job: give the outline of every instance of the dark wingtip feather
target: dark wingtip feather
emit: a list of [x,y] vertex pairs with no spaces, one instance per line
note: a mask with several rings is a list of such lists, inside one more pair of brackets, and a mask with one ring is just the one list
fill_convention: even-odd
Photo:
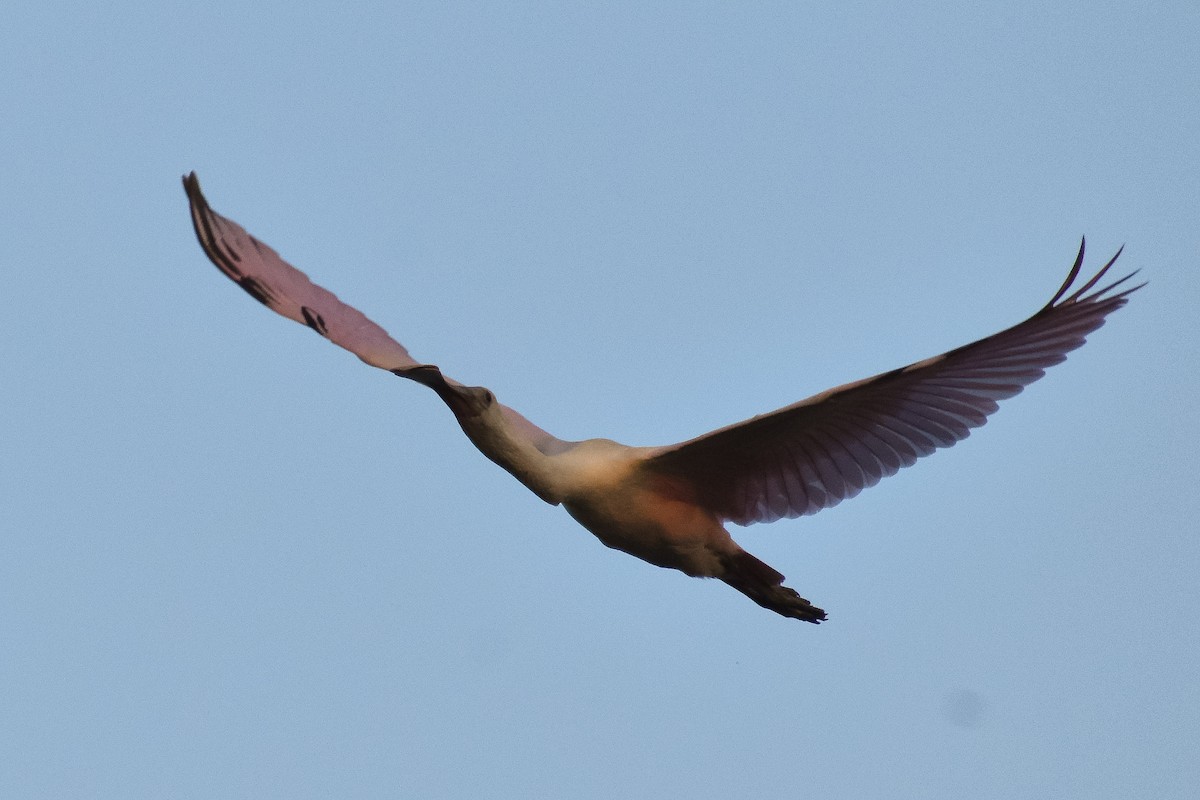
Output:
[[1123,251],[1124,245],[1123,243],[1111,259],[1089,280],[1079,289],[1070,296],[1065,302],[1076,302],[1102,278],[1115,263]]
[[194,170],[181,177],[186,194],[191,201],[202,207],[207,207],[207,203],[202,193],[197,174]]
[[1057,307],[1083,302],[1105,299],[1111,300],[1123,297],[1145,285],[1144,283],[1125,290],[1119,294],[1106,298],[1104,296],[1137,274],[1138,269],[1089,295],[1087,295],[1104,277],[1122,254],[1125,246],[1121,245],[1113,256],[1089,279],[1080,287],[1071,292],[1072,286],[1079,276],[1084,258],[1086,240],[1082,238],[1079,252],[1065,281],[1050,301],[1043,307],[1042,312],[1048,312]]
[[1084,258],[1086,246],[1086,237],[1083,235],[1077,256],[1071,269],[1063,284],[1046,305],[1043,310],[1053,308],[1058,301],[1063,297],[1077,277],[1081,269]]
[[1094,301],[1103,299],[1112,300],[1124,297],[1133,292],[1147,285],[1148,281],[1144,281],[1134,286],[1128,288],[1115,295],[1105,298],[1104,295],[1133,278],[1141,272],[1140,268],[1090,294],[1085,300]]

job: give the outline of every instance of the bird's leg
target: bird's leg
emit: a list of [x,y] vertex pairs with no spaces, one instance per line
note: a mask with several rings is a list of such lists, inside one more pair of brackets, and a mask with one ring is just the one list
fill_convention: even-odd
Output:
[[747,552],[741,550],[737,554],[721,557],[726,572],[718,578],[747,596],[759,605],[783,616],[817,624],[826,619],[825,611],[815,606],[792,589],[782,585],[783,575]]

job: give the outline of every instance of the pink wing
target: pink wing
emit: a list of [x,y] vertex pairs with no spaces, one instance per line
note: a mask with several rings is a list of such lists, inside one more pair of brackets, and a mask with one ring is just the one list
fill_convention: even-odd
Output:
[[183,178],[197,237],[206,254],[221,271],[254,298],[279,314],[309,327],[334,343],[348,350],[368,364],[386,370],[404,370],[422,366],[410,356],[407,350],[358,310],[344,303],[331,292],[311,282],[306,275],[283,260],[273,249],[257,240],[236,223],[211,210],[202,192],[195,172]]
[[1079,273],[1084,253],[1084,244],[1064,284],[1047,305],[1026,321],[989,337],[904,368],[838,387],[777,411],[666,448],[643,463],[645,469],[687,480],[697,491],[698,502],[724,518],[743,525],[811,514],[831,507],[940,448],[948,447],[963,439],[997,409],[997,401],[1015,395],[1084,343],[1086,335],[1103,325],[1106,316],[1127,302],[1127,295],[1141,286],[1109,294],[1133,274],[1086,295],[1115,262],[1121,251],[1081,288],[1066,296]]
[[[463,386],[444,376],[436,366],[419,363],[380,326],[324,288],[311,282],[304,273],[287,263],[271,248],[256,239],[239,225],[213,211],[202,194],[197,175],[193,172],[183,178],[196,234],[205,253],[222,272],[258,301],[279,314],[307,326],[370,365],[419,382],[438,391],[444,385]],[[511,424],[543,452],[561,452],[570,446],[535,425],[507,406],[500,406]]]

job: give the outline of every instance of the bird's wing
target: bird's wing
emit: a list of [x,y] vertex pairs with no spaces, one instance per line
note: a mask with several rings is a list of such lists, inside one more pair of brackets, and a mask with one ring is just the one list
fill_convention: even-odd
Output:
[[1086,335],[1102,325],[1107,315],[1123,305],[1137,286],[1112,293],[1133,274],[1087,294],[1112,266],[1120,252],[1080,288],[1070,292],[1083,263],[1083,244],[1065,283],[1046,306],[1024,322],[986,338],[915,364],[830,390],[784,408],[660,450],[643,463],[643,469],[683,479],[694,487],[697,502],[724,518],[742,525],[816,513],[854,495],[920,458],[964,439],[996,410],[998,401],[1015,395],[1084,343]]
[[310,281],[306,275],[283,260],[273,249],[259,241],[236,223],[214,212],[203,195],[195,172],[183,178],[196,235],[205,253],[221,271],[255,299],[279,314],[309,327],[332,342],[348,350],[369,365],[390,371],[411,369],[422,365],[411,357],[407,350],[358,310],[344,303],[334,294]]
[[[279,314],[307,326],[370,365],[415,380],[439,391],[462,385],[442,375],[436,366],[418,362],[380,326],[324,288],[313,283],[304,273],[287,263],[273,249],[259,241],[239,225],[213,211],[202,192],[195,172],[183,177],[195,231],[205,253],[221,271],[255,299]],[[569,446],[535,425],[510,408],[501,406],[513,427],[544,452],[559,452]]]

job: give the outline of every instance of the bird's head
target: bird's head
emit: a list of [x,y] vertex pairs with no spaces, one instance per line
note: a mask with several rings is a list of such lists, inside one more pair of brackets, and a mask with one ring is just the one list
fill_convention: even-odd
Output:
[[425,364],[393,371],[395,373],[425,385],[434,390],[460,420],[477,418],[497,405],[495,395],[484,387],[466,386],[447,380],[437,366]]
[[459,386],[446,384],[446,390],[442,397],[455,415],[461,419],[478,417],[486,415],[489,410],[496,406],[496,398],[493,392],[485,387],[467,386]]

